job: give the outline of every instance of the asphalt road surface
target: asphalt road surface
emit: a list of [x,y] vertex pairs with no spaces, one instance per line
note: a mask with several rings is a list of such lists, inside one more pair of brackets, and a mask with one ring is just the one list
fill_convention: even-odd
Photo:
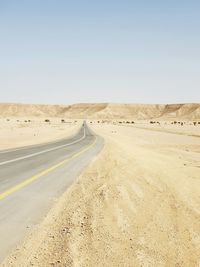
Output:
[[24,238],[26,234],[34,225],[38,224],[47,213],[53,203],[67,188],[89,163],[99,152],[103,145],[103,139],[95,135],[84,122],[76,136],[55,142],[31,146],[5,151],[0,151],[0,262],[4,259],[19,242]]

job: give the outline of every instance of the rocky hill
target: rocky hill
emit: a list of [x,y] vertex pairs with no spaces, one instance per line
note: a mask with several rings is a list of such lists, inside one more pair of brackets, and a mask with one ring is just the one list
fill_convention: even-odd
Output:
[[86,104],[62,105],[50,105],[24,104],[2,103],[0,106],[0,118],[11,117],[54,117],[74,119],[141,119],[150,119],[171,120],[175,119],[190,120],[200,120],[200,103],[182,104],[115,104],[104,103],[100,104]]

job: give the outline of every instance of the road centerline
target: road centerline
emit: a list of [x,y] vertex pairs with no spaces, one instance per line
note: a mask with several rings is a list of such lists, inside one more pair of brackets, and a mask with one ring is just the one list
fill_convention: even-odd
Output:
[[20,157],[10,160],[4,161],[5,162],[0,162],[0,166],[4,165],[18,161],[29,158],[39,155],[49,152],[60,149],[61,148],[63,148],[77,143],[85,139],[86,135],[85,130],[85,126],[84,128],[84,133],[82,137],[77,140],[74,141],[70,143],[62,145],[48,149],[44,150],[34,153],[24,156]]
[[88,150],[93,146],[95,145],[97,139],[95,136],[95,140],[90,144],[86,147],[73,154],[64,160],[44,170],[37,174],[16,185],[5,191],[1,193],[0,194],[0,200],[2,200],[24,187],[28,185],[42,177],[47,174],[68,163],[70,161],[76,158]]

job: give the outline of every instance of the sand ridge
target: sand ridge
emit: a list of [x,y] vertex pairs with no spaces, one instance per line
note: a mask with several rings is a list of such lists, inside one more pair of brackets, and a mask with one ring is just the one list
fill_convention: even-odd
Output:
[[101,103],[88,103],[69,105],[40,105],[5,103],[0,103],[0,117],[4,118],[7,117],[24,117],[26,114],[27,118],[31,117],[61,117],[75,119],[157,119],[164,120],[162,119],[171,120],[175,119],[188,120],[200,120],[200,103],[180,104],[123,104]]

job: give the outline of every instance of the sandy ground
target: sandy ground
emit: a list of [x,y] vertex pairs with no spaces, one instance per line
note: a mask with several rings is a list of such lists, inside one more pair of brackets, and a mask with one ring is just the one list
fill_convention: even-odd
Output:
[[11,148],[24,146],[53,141],[57,139],[61,139],[69,136],[75,134],[75,133],[81,125],[80,122],[74,123],[74,120],[66,120],[66,123],[61,123],[61,119],[53,119],[49,118],[50,122],[45,122],[44,119],[31,118],[29,123],[26,118],[12,118],[7,121],[7,119],[0,119],[0,149],[7,149]]
[[[158,131],[138,128],[134,126],[93,125],[92,129],[105,138],[105,146],[100,154],[55,205],[42,223],[17,249],[1,266],[42,266],[92,267],[96,266],[103,267],[140,267],[158,266],[195,267],[200,267],[200,138],[187,133],[186,127],[183,134],[170,133],[164,130]],[[198,125],[197,135],[199,135],[200,128]]]
[[152,124],[150,124],[150,121],[136,121],[134,125],[136,127],[142,128],[164,132],[173,133],[177,133],[183,135],[196,136],[200,136],[200,124],[197,124],[194,126],[193,122],[183,121],[181,121],[179,122],[184,124],[182,125],[178,123],[176,125],[171,123],[174,123],[172,122],[164,121],[160,121],[158,125],[158,123]]

